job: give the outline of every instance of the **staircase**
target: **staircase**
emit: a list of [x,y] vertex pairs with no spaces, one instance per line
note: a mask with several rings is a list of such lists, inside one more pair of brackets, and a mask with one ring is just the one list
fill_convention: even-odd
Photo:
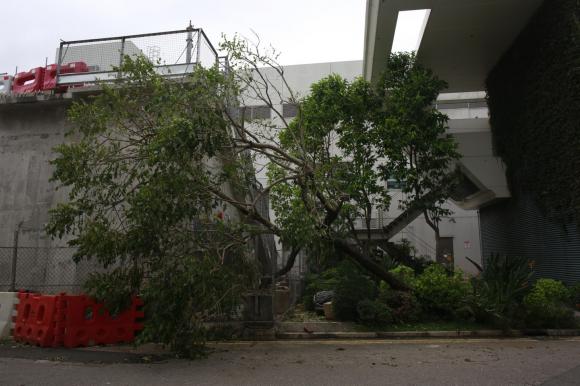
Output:
[[387,225],[383,227],[384,236],[388,240],[390,239],[400,232],[419,216],[424,212],[420,209],[407,209]]

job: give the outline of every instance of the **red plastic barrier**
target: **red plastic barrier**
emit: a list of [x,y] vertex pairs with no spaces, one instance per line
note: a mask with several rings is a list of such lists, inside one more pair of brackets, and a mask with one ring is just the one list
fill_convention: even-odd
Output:
[[96,303],[94,300],[83,295],[77,296],[67,296],[65,300],[66,304],[65,333],[64,335],[63,346],[70,348],[95,344],[104,344],[127,343],[132,342],[135,337],[135,331],[142,329],[142,325],[135,320],[144,316],[138,309],[142,304],[141,300],[137,298],[133,299],[130,309],[116,316],[111,316],[102,304]]
[[32,307],[32,301],[30,298],[31,294],[27,293],[19,292],[18,295],[19,303],[15,306],[16,310],[16,316],[13,317],[13,321],[14,325],[13,334],[14,339],[18,341],[24,341],[26,334],[26,325],[29,319],[31,319]]
[[[49,90],[56,89],[56,84],[57,64],[51,64],[46,67],[43,83],[42,90]],[[61,65],[60,74],[64,74],[79,73],[88,72],[89,68],[85,62],[73,62]],[[58,91],[65,91],[69,87],[75,87],[82,86],[82,84],[76,84],[71,86],[63,86],[59,87]]]
[[18,295],[20,302],[17,307],[17,315],[15,319],[15,328],[13,333],[15,340],[37,345],[43,347],[52,347],[57,345],[56,340],[57,332],[55,328],[56,322],[62,318],[62,295],[45,295],[25,293],[19,293]]
[[16,94],[23,93],[32,93],[37,92],[42,90],[45,70],[42,66],[31,70],[27,72],[21,72],[15,75],[13,81],[12,88],[12,92]]
[[134,297],[129,310],[114,316],[110,315],[103,305],[84,295],[47,295],[33,294],[20,292],[18,295],[20,302],[16,307],[17,314],[14,318],[15,327],[13,331],[13,335],[15,340],[46,347],[53,347],[62,346],[70,348],[98,344],[130,343],[134,340],[136,331],[140,330],[144,327],[136,320],[145,316],[139,309],[143,304],[140,298]]

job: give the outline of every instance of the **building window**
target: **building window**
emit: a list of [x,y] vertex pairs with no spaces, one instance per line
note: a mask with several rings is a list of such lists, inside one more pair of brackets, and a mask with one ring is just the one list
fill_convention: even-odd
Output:
[[282,114],[284,118],[292,118],[298,115],[298,104],[293,104],[287,103],[282,105]]
[[389,178],[387,181],[387,188],[393,190],[402,190],[404,187],[404,182],[402,181],[400,181],[394,178]]
[[247,106],[246,109],[246,114],[245,116],[247,120],[268,119],[272,118],[271,117],[271,111],[270,107],[266,106]]
[[248,121],[264,119],[271,119],[271,109],[267,106],[245,106],[243,107],[235,107],[230,109],[228,113],[229,113],[232,119],[237,120],[242,118],[242,113],[245,121]]

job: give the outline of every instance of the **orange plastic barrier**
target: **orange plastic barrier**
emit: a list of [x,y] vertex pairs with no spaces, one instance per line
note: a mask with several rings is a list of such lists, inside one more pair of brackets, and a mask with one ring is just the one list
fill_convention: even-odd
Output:
[[45,295],[20,292],[18,296],[20,303],[16,306],[17,314],[14,319],[15,326],[13,332],[14,340],[37,345],[43,347],[52,347],[63,346],[68,348],[101,344],[129,343],[134,340],[136,331],[142,330],[143,326],[138,320],[144,317],[144,313],[140,309],[144,303],[137,297],[132,298],[131,308],[118,315],[110,315],[103,305],[84,295]]
[[42,67],[38,67],[26,72],[21,72],[15,75],[13,80],[12,87],[12,92],[16,94],[25,93],[32,93],[37,92],[42,90],[45,70],[46,69]]
[[55,331],[56,322],[62,318],[62,297],[59,295],[46,295],[23,293],[18,294],[20,302],[17,306],[17,315],[15,321],[15,328],[13,333],[15,340],[46,347],[55,346]]
[[68,348],[83,346],[88,346],[92,344],[111,344],[132,342],[135,337],[135,332],[142,329],[142,325],[135,320],[145,317],[143,312],[138,310],[142,305],[142,301],[138,298],[134,298],[131,305],[131,308],[118,315],[111,316],[102,304],[97,303],[92,299],[83,295],[78,296],[65,296],[66,300],[66,316],[64,324],[65,331],[63,345]]
[[[57,64],[51,64],[46,67],[43,83],[42,90],[51,90],[56,89],[56,84]],[[84,62],[73,62],[61,65],[60,74],[66,74],[88,72],[89,70],[87,64]],[[61,92],[65,91],[70,86],[60,86],[57,91]],[[81,84],[76,84],[71,87],[83,86]]]

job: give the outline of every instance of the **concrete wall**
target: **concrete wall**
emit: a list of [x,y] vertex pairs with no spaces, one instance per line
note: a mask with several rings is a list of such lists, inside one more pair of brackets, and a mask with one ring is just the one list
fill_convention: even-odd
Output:
[[69,248],[59,248],[65,246],[65,240],[53,240],[45,234],[43,229],[48,220],[48,210],[66,198],[66,191],[56,189],[55,184],[49,181],[53,170],[49,162],[53,157],[53,147],[66,141],[64,135],[67,130],[65,116],[68,101],[39,101],[35,99],[29,103],[0,104],[0,290],[7,290],[11,281],[13,244],[14,232],[19,228],[19,244],[16,269],[16,288],[56,293],[61,291],[78,292],[82,281],[93,269],[92,264],[85,262],[76,265],[72,259],[73,250]]
[[55,190],[55,184],[49,181],[53,170],[49,162],[53,157],[52,148],[63,142],[67,126],[65,122],[66,102],[52,102],[17,103],[0,105],[0,246],[11,246],[14,232],[21,222],[20,246],[47,247],[63,244],[51,240],[38,230],[43,228],[48,219],[48,209],[65,198],[65,192]]
[[[14,103],[0,103],[0,290],[8,290],[11,282],[14,231],[19,230],[19,235],[16,276],[16,289],[39,290],[45,292],[78,291],[87,276],[97,268],[96,263],[84,261],[77,264],[71,259],[75,249],[66,247],[66,240],[53,240],[44,232],[44,228],[49,219],[49,210],[67,199],[67,189],[56,189],[57,185],[49,180],[54,170],[49,161],[56,157],[52,148],[72,139],[64,135],[70,128],[66,118],[66,111],[72,99],[48,98],[57,100],[45,100],[44,96],[30,96],[26,102]],[[216,173],[221,167],[221,161],[212,158],[208,163],[209,169]],[[229,206],[224,213],[227,220],[238,218],[238,213]],[[231,190],[228,184],[223,184],[224,189]]]
[[[481,261],[481,251],[478,212],[473,210],[463,210],[449,201],[443,206],[452,209],[453,213],[449,218],[443,219],[440,225],[440,233],[441,237],[453,237],[453,258],[455,267],[456,267],[467,273],[477,273],[473,265],[465,258],[466,256],[475,261]],[[400,241],[407,238],[416,250],[416,255],[421,256],[428,256],[432,259],[435,259],[435,242],[434,233],[424,220],[421,215],[390,241]],[[392,210],[388,214],[397,212]]]

